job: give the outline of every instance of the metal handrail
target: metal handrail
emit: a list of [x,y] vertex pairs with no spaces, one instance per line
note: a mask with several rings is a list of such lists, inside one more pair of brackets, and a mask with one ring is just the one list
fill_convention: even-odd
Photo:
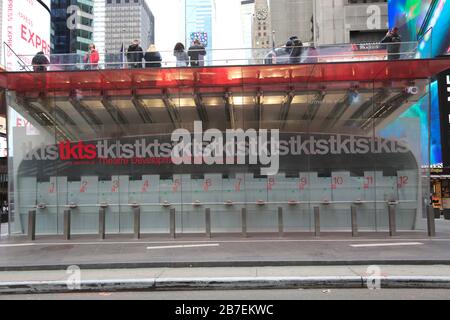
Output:
[[[83,55],[77,54],[66,54],[46,55],[53,61],[60,59],[63,63],[50,63],[46,65],[49,71],[80,70],[115,69],[122,68],[128,68],[134,64],[138,64],[139,68],[154,64],[158,66],[167,67],[176,66],[177,60],[171,58],[155,62],[148,62],[143,60],[139,62],[129,61],[123,57],[123,52],[115,53],[99,53],[100,58],[98,63],[88,63],[83,61]],[[373,55],[377,52],[384,51],[388,46],[397,44],[364,43],[362,44],[344,44],[315,46],[301,46],[303,50],[303,54],[298,57],[301,61],[296,63],[308,63],[308,58],[314,61],[320,59],[324,60],[331,59],[335,61],[361,60],[373,58],[373,60],[383,60],[390,55],[387,51],[385,56],[377,57]],[[235,57],[212,59],[205,58],[202,66],[228,66],[251,65],[264,63],[267,64],[276,64],[276,57],[284,61],[289,58],[289,54],[278,56],[273,49],[249,48],[234,48],[232,49],[217,49],[211,50],[205,49],[208,56],[216,52],[223,52],[238,53],[245,50],[250,50],[253,55],[250,57]],[[409,49],[397,54],[407,58],[413,57],[417,51],[418,46],[418,42],[401,42],[402,46],[408,45],[412,45]],[[381,48],[363,48],[359,50],[354,50],[354,46],[362,46],[366,46],[377,45]],[[161,54],[166,53],[173,57],[173,50],[169,51],[160,51]],[[15,55],[22,61],[21,57],[31,57],[31,55]],[[262,53],[261,57],[254,57],[255,54]],[[27,69],[34,66],[23,64]],[[68,59],[75,61],[73,62],[64,63]],[[107,61],[109,57],[113,61]],[[290,48],[299,48],[299,46]],[[319,63],[324,61],[315,61]]]
[[[25,69],[26,68],[28,68],[28,66],[16,52],[5,42],[3,42],[4,48],[4,63],[5,61],[4,65],[6,69],[6,52],[5,48],[7,47],[17,58],[20,62],[21,67]],[[31,71],[31,69],[26,70],[29,71]],[[23,55],[22,57],[24,57]]]

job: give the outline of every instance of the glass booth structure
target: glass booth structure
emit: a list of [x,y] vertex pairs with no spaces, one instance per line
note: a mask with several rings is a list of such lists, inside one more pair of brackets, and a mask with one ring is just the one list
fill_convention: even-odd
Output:
[[[180,234],[203,233],[205,229],[205,209],[210,209],[212,233],[239,233],[242,229],[242,208],[246,209],[246,225],[248,232],[277,232],[281,209],[285,232],[309,232],[314,230],[314,208],[320,208],[322,231],[351,231],[351,207],[358,209],[358,230],[380,232],[388,229],[388,206],[395,205],[398,230],[408,231],[420,229],[425,206],[429,197],[429,171],[427,167],[429,156],[429,95],[430,77],[448,67],[448,59],[432,60],[381,61],[358,63],[331,63],[319,64],[130,70],[59,71],[43,73],[7,73],[2,80],[7,88],[8,108],[10,231],[11,235],[27,235],[29,211],[36,210],[36,234],[41,235],[62,235],[64,211],[71,209],[72,234],[98,234],[100,208],[106,209],[106,233],[111,234],[133,233],[133,207],[140,206],[141,216],[140,226],[142,234],[164,234],[170,231],[169,211],[176,209],[176,232]],[[407,111],[421,101],[420,113]],[[239,142],[244,147],[239,154]]]

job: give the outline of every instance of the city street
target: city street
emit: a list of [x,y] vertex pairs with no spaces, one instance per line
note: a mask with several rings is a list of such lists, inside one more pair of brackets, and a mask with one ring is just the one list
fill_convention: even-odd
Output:
[[235,301],[256,300],[265,300],[269,301],[284,300],[347,300],[351,301],[356,300],[450,300],[450,290],[435,290],[401,289],[391,290],[387,289],[377,290],[300,290],[243,290],[221,291],[188,291],[166,292],[123,292],[117,293],[54,294],[32,295],[14,295],[0,296],[0,300],[204,300],[231,300]]
[[198,267],[217,266],[281,266],[298,265],[401,264],[450,264],[450,221],[437,220],[437,238],[429,238],[424,231],[401,233],[397,236],[391,237],[384,233],[361,233],[359,237],[353,238],[347,233],[324,233],[320,238],[309,234],[285,234],[282,238],[276,235],[250,234],[247,239],[240,236],[213,236],[209,239],[202,235],[181,236],[171,241],[168,236],[145,237],[140,240],[132,240],[132,236],[109,236],[104,242],[95,237],[75,237],[70,241],[63,241],[59,238],[51,237],[40,237],[34,242],[30,242],[25,238],[3,239],[0,243],[0,270],[53,269],[65,269],[71,265],[77,265],[85,269],[97,269],[121,267],[173,267],[194,266]]

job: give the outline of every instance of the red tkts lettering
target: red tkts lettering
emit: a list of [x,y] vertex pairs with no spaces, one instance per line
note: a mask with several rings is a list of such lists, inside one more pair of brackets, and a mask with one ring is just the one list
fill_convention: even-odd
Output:
[[61,160],[94,160],[97,156],[97,150],[95,145],[91,144],[84,144],[82,141],[73,145],[69,142],[61,142],[59,145],[59,152]]
[[21,39],[32,45],[37,49],[44,52],[45,54],[49,54],[50,52],[50,47],[48,43],[44,40],[41,37],[26,26],[22,24],[21,27]]

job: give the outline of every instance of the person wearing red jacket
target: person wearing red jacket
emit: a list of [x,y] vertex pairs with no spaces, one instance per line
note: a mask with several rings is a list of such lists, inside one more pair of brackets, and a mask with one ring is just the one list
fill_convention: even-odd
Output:
[[89,70],[94,70],[98,69],[98,64],[100,59],[99,54],[94,44],[90,44],[88,53],[86,54],[84,58],[84,62],[86,65],[86,69]]

